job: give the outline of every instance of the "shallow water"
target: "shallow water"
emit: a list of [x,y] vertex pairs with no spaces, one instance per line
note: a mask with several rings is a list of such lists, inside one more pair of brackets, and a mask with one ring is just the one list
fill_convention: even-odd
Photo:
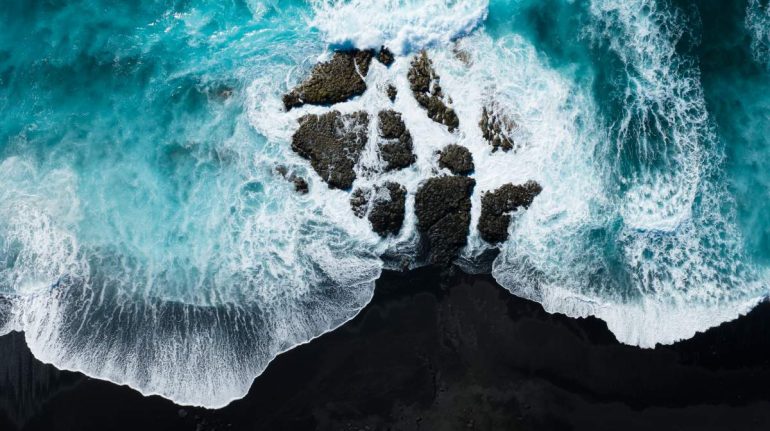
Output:
[[[378,255],[413,256],[416,240],[413,197],[421,181],[437,172],[434,151],[454,141],[471,149],[476,165],[471,236],[459,262],[467,271],[479,271],[478,256],[490,247],[475,232],[481,193],[509,182],[538,181],[545,189],[528,210],[517,215],[491,271],[498,282],[515,294],[541,302],[548,311],[601,317],[621,342],[645,346],[674,342],[746,312],[769,292],[770,232],[768,221],[770,112],[767,2],[755,0],[725,4],[715,1],[433,1],[161,1],[125,3],[83,0],[73,2],[11,1],[0,6],[0,105],[0,289],[0,333],[22,330],[33,353],[41,360],[188,404],[218,407],[245,394],[251,382],[277,354],[336,327],[354,316],[369,300],[384,263]],[[391,81],[400,91],[395,103],[415,139],[416,165],[386,176],[408,187],[406,224],[398,236],[382,240],[349,211],[347,192],[330,189],[288,145],[299,115],[326,112],[327,107],[304,107],[284,114],[279,97],[336,47],[376,48],[385,43],[400,55],[390,69],[373,62],[365,95],[335,107],[344,112],[366,109],[372,116],[390,104],[382,90]],[[426,47],[460,118],[460,130],[452,135],[429,119],[409,94],[406,73],[412,53]],[[492,102],[515,120],[516,152],[493,154],[477,126],[483,106]],[[273,170],[279,163],[308,178],[311,192],[300,196]],[[372,145],[362,159],[356,186],[381,181],[364,173],[379,162]]]

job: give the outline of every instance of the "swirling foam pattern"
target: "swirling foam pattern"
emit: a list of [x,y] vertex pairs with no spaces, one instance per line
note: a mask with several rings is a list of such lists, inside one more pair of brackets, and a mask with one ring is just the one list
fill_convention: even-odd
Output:
[[[367,304],[385,262],[378,256],[411,257],[417,238],[413,212],[415,191],[436,169],[435,151],[452,142],[468,147],[476,163],[471,235],[459,262],[468,271],[484,270],[477,257],[490,248],[474,231],[480,212],[480,193],[510,182],[538,181],[545,189],[528,210],[517,214],[491,272],[511,292],[540,302],[550,311],[602,317],[621,341],[642,346],[673,342],[744,313],[767,294],[770,238],[761,206],[755,207],[751,196],[769,197],[768,158],[759,156],[770,134],[743,130],[768,130],[767,101],[755,94],[767,84],[767,5],[751,0],[730,18],[736,26],[722,35],[743,44],[749,67],[719,70],[706,57],[719,48],[699,33],[715,11],[697,2],[694,8],[663,0],[523,1],[504,0],[314,1],[153,1],[118,5],[102,0],[5,2],[0,7],[0,171],[0,333],[22,330],[33,353],[41,360],[187,404],[220,407],[241,396],[276,355],[343,324]],[[328,111],[328,107],[304,107],[284,113],[279,97],[334,47],[376,48],[384,44],[401,55],[390,69],[373,62],[365,95],[335,107],[344,112],[366,109],[374,119],[378,110],[392,106],[402,113],[415,142],[416,165],[385,175],[408,188],[406,224],[398,236],[381,239],[349,211],[347,192],[329,189],[289,147],[298,116]],[[431,121],[411,97],[406,77],[411,53],[426,47],[461,120],[454,135]],[[492,103],[515,121],[516,152],[491,152],[478,127],[482,108]],[[309,178],[310,194],[300,196],[273,170],[279,163]],[[373,144],[362,155],[355,187],[381,181],[366,175],[379,164]],[[740,109],[723,109],[718,102],[726,94],[740,94]],[[381,89],[392,82],[400,92],[393,106]],[[718,87],[728,72],[736,88]]]

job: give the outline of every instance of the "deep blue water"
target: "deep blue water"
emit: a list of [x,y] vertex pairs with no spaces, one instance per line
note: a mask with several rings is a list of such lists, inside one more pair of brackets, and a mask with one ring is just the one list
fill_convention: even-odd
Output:
[[[339,109],[378,111],[388,104],[380,88],[392,81],[401,90],[396,105],[414,135],[418,165],[394,176],[409,189],[408,212],[418,185],[436,167],[431,152],[452,141],[468,146],[477,161],[473,224],[478,217],[480,192],[535,178],[545,189],[528,211],[518,214],[491,272],[512,293],[542,302],[548,311],[602,317],[621,342],[645,346],[676,341],[742,314],[767,295],[770,246],[770,8],[766,1],[559,0],[286,1],[10,1],[0,4],[0,262],[0,331],[23,330],[33,353],[42,360],[189,404],[220,406],[241,395],[275,355],[346,322],[368,302],[382,267],[381,254],[412,256],[417,237],[411,213],[399,236],[382,240],[348,210],[346,192],[330,190],[288,145],[299,114],[328,110],[313,106],[286,114],[279,98],[334,47],[376,48],[385,43],[400,56],[389,70],[375,62],[367,79],[370,91]],[[431,123],[409,95],[404,77],[412,54],[427,47],[461,120],[461,129],[453,135]],[[482,106],[493,103],[519,125],[513,133],[521,148],[513,153],[491,153],[476,127]],[[311,194],[300,196],[274,170],[279,163],[310,180]],[[488,247],[472,229],[461,265],[475,271],[474,259]],[[464,51],[471,62],[461,62],[455,52]],[[378,180],[361,176],[359,184]]]

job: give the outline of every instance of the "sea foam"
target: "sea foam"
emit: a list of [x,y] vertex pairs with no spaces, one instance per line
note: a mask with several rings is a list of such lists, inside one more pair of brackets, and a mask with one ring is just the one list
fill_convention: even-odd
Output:
[[313,0],[314,15],[310,23],[320,30],[329,43],[337,45],[352,45],[359,48],[378,48],[383,45],[400,55],[434,44],[442,44],[468,34],[481,25],[486,17],[489,4],[488,0],[469,0],[455,1],[433,0]]

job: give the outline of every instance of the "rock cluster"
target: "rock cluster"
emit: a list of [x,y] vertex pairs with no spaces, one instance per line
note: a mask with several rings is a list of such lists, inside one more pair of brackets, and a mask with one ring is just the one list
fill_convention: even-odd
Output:
[[292,150],[311,162],[311,166],[331,188],[344,189],[350,189],[356,177],[354,169],[366,144],[368,129],[368,114],[363,111],[343,115],[336,110],[322,115],[305,115],[299,119],[300,127],[294,135],[292,141]]
[[406,190],[402,185],[392,182],[387,182],[372,188],[358,188],[351,195],[350,203],[355,215],[360,218],[367,217],[371,224],[373,231],[383,237],[390,234],[397,235],[403,224],[405,212]]
[[538,194],[542,191],[542,187],[534,181],[529,181],[523,185],[506,184],[492,192],[484,193],[481,199],[482,207],[478,228],[481,238],[490,243],[499,243],[508,239],[508,229],[511,219],[510,213],[521,207],[528,208]]
[[415,200],[415,209],[418,222],[418,229],[429,248],[428,260],[432,263],[445,265],[450,264],[467,243],[467,237],[469,232],[471,203],[470,198],[476,183],[472,178],[458,176],[432,177],[426,181],[417,192]]
[[455,144],[449,144],[440,152],[439,159],[439,166],[442,168],[446,168],[456,175],[468,175],[473,172],[474,168],[473,158],[469,150],[462,146]]
[[[420,185],[415,196],[415,209],[418,230],[430,263],[444,265],[452,263],[467,242],[471,219],[471,196],[476,185],[475,180],[468,177],[474,170],[474,162],[469,150],[461,145],[449,144],[438,154],[438,165],[453,175],[429,178]],[[305,115],[299,118],[299,127],[292,139],[292,150],[311,162],[311,166],[331,188],[350,190],[356,178],[356,168],[367,143],[370,118],[364,111],[345,114],[333,110],[321,115]],[[374,51],[351,50],[336,52],[331,60],[316,66],[308,79],[283,97],[286,110],[306,104],[332,105],[362,94],[366,89],[364,78],[375,55]],[[355,216],[369,220],[373,231],[383,237],[398,234],[404,223],[407,191],[403,185],[388,181],[377,185],[357,188],[350,194],[350,205]],[[529,182],[523,185],[507,184],[492,192],[485,193],[481,200],[482,208],[478,229],[482,238],[491,243],[506,241],[512,212],[529,206],[542,189],[536,182]],[[442,93],[440,79],[424,50],[413,59],[408,74],[410,88],[416,100],[426,111],[429,118],[453,131],[459,127],[459,119],[451,106],[452,100]],[[416,161],[413,138],[400,113],[389,109],[378,112],[378,152],[387,172],[411,166]],[[492,104],[483,108],[479,125],[485,138],[495,150],[509,151],[516,147],[509,136],[516,124]],[[280,165],[276,170],[295,185],[297,192],[307,193],[309,184]],[[392,53],[384,46],[376,55],[377,60],[388,66],[395,61]],[[389,83],[384,90],[391,101],[395,101],[398,89]]]
[[409,81],[411,89],[417,102],[427,111],[427,115],[434,121],[447,126],[450,132],[455,130],[459,125],[459,119],[453,109],[448,107],[444,100],[444,95],[439,83],[440,79],[433,68],[431,60],[428,57],[426,52],[422,51],[412,62],[407,77]]
[[286,111],[305,104],[322,105],[329,105],[346,101],[353,97],[363,94],[367,88],[363,78],[367,75],[373,55],[371,50],[351,50],[335,52],[331,60],[319,64],[314,67],[309,78],[282,97]]
[[385,163],[385,170],[388,171],[406,168],[414,163],[416,158],[413,152],[413,143],[412,136],[402,120],[400,113],[392,110],[384,110],[379,112],[378,116],[379,122],[379,136],[384,140],[379,144],[380,156]]
[[497,113],[490,107],[484,107],[479,125],[483,136],[493,148],[493,152],[501,149],[506,152],[514,148],[514,142],[509,136],[510,131],[515,128],[515,124],[509,117]]

